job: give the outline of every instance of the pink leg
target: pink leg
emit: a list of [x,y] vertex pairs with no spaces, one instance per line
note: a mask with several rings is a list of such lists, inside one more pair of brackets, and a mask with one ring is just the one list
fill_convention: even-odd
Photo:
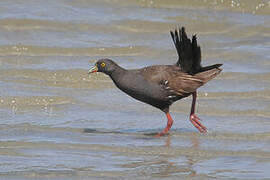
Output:
[[207,132],[207,128],[204,126],[203,126],[199,120],[201,119],[195,115],[195,106],[196,102],[197,92],[193,92],[195,93],[192,93],[192,97],[193,97],[192,101],[192,105],[190,115],[190,120],[193,125],[202,133],[206,133]]
[[155,136],[158,137],[163,136],[168,133],[168,132],[172,126],[173,125],[173,121],[168,111],[166,114],[168,121],[167,120],[167,125],[162,132],[159,133]]

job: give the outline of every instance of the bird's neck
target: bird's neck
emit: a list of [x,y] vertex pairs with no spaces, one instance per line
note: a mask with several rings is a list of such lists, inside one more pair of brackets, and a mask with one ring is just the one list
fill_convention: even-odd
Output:
[[127,70],[118,65],[117,66],[112,72],[109,73],[111,74],[108,74],[111,78],[113,81],[117,81],[117,79],[121,78],[121,77]]

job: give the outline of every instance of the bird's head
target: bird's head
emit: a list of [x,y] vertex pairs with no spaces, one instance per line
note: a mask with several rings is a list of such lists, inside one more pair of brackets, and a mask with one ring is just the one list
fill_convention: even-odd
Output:
[[92,67],[88,72],[89,74],[92,73],[98,72],[102,72],[108,75],[109,75],[119,67],[115,62],[109,59],[102,59],[98,60],[95,64],[96,65]]

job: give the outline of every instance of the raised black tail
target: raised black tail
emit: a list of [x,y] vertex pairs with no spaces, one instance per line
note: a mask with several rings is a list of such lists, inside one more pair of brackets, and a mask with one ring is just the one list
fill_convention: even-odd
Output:
[[197,43],[197,39],[196,35],[192,35],[192,41],[188,38],[184,27],[178,30],[180,31],[175,30],[175,32],[171,31],[170,32],[178,54],[178,60],[176,64],[177,65],[181,67],[181,70],[189,74],[193,75],[197,73],[209,70],[213,68],[217,68],[222,65],[221,64],[211,65],[213,66],[202,67],[201,64],[201,50]]

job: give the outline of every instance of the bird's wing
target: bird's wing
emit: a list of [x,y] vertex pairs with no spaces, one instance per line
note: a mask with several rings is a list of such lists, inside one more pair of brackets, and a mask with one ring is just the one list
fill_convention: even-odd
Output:
[[148,82],[157,84],[159,85],[167,92],[168,96],[173,97],[180,96],[184,96],[191,93],[196,91],[196,89],[204,84],[202,80],[195,76],[190,75],[184,72],[180,71],[179,67],[175,66],[152,66],[141,69],[141,71],[143,76]]
[[186,94],[189,94],[195,92],[197,88],[198,88],[204,84],[204,82],[200,79],[199,79],[196,77],[182,72],[177,75],[169,79],[167,85],[166,84],[166,89],[178,95],[183,96]]

